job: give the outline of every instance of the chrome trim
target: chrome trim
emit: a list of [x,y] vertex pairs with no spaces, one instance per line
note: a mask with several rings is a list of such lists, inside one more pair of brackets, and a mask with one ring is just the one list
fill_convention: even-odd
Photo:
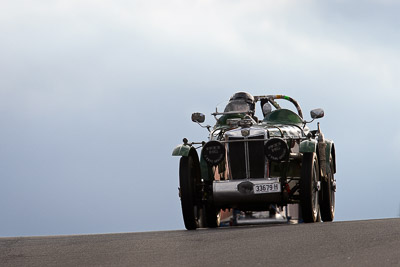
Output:
[[[265,139],[250,139],[238,140],[234,140],[220,141],[218,141],[222,143],[226,143],[243,142],[249,142],[262,141],[266,141],[270,140],[267,138],[263,138]],[[305,140],[308,138],[304,137],[284,137],[286,138],[281,138],[285,140],[291,140],[289,139],[296,140]],[[253,136],[249,136],[245,138],[252,137]]]
[[[246,142],[244,143],[245,159],[246,176],[246,179],[250,179],[250,170],[249,153],[249,149],[248,142]],[[244,137],[244,140],[248,139],[248,137]]]
[[218,206],[223,206],[228,205],[233,207],[236,205],[248,205],[260,203],[277,203],[281,201],[282,197],[281,193],[283,189],[280,186],[279,192],[274,192],[258,194],[251,193],[247,192],[248,193],[239,192],[238,188],[239,184],[244,183],[251,183],[254,185],[269,183],[279,183],[279,187],[280,183],[279,178],[263,178],[255,179],[250,179],[231,180],[219,181],[213,181],[213,197],[214,203]]
[[237,219],[236,224],[239,225],[245,225],[264,224],[280,224],[287,223],[288,221],[288,219],[282,216],[281,218],[268,218],[242,219]]
[[302,153],[290,153],[290,158],[298,159],[302,159]]

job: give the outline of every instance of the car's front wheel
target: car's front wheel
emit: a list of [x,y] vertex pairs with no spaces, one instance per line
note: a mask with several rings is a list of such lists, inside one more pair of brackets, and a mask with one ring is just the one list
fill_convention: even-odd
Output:
[[187,156],[181,157],[180,162],[179,174],[180,186],[180,194],[182,211],[184,222],[185,228],[188,230],[194,230],[199,227],[202,227],[202,219],[204,211],[203,212],[202,205],[198,205],[198,199],[202,197],[200,196],[198,190],[197,190],[201,183],[201,177],[199,160],[196,152],[192,152]]
[[220,221],[220,217],[219,210],[216,210],[213,206],[209,205],[205,206],[205,211],[206,219],[205,217],[206,223],[206,227],[211,228],[215,228],[219,226]]
[[327,180],[323,179],[321,183],[320,205],[321,213],[322,220],[325,222],[333,221],[335,213],[335,198],[336,186],[336,182],[334,178],[334,169],[332,155],[330,158],[329,165],[330,163],[329,168],[330,167],[327,174]]
[[300,189],[300,204],[302,213],[303,221],[309,223],[316,222],[320,220],[320,214],[319,199],[320,181],[318,159],[316,153],[304,153],[303,156],[301,172]]

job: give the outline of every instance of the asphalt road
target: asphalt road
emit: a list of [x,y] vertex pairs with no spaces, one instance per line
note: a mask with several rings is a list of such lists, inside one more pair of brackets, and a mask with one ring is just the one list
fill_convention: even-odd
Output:
[[274,225],[248,226],[190,231],[175,231],[69,236],[30,237],[0,238],[0,266],[223,266],[227,265],[236,266],[400,266],[400,219],[385,219],[379,220],[324,223],[291,225]]

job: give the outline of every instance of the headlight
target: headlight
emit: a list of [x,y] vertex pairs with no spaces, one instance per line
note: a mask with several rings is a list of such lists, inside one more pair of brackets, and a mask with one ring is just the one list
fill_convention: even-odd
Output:
[[272,161],[280,161],[284,160],[287,156],[289,152],[289,149],[286,143],[283,139],[278,138],[274,138],[267,141],[264,147],[264,152],[267,158]]
[[210,141],[204,145],[202,152],[203,157],[207,163],[214,166],[217,165],[224,160],[225,154],[225,149],[224,145],[217,141]]

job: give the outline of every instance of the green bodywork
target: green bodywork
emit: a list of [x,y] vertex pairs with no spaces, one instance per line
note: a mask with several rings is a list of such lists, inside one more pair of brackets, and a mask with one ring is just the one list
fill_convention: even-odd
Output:
[[317,141],[313,139],[309,139],[311,140],[305,140],[300,143],[299,153],[311,153],[316,152],[317,148]]
[[332,156],[334,171],[333,169],[333,173],[336,173],[336,155],[334,143],[332,140],[325,140],[326,146],[326,160],[328,167],[329,168],[330,168],[329,163],[330,157]]
[[186,156],[186,158],[189,154],[189,152],[191,148],[191,146],[184,144],[178,146],[173,150],[172,155],[173,156]]
[[287,109],[280,109],[274,111],[267,114],[263,120],[263,122],[270,124],[280,124],[284,125],[286,124],[303,125],[304,121],[300,118],[301,117],[292,111]]
[[200,159],[200,160],[201,178],[205,181],[210,181],[214,180],[212,166],[209,165],[204,159],[202,153]]
[[[207,164],[202,155],[201,154],[200,160],[201,178],[205,180],[205,181],[209,181],[213,180],[213,174],[212,167]],[[172,151],[172,156],[180,156],[185,157],[189,156],[190,151],[194,149],[194,153],[198,153],[194,147],[184,144],[180,145],[179,145]]]
[[[331,155],[332,155],[332,157],[334,168],[333,172],[336,173],[336,158],[335,153],[334,142],[331,140],[326,139],[325,141],[326,147],[325,153],[326,157],[326,161],[328,166],[328,168],[330,168],[329,163]],[[314,153],[312,152],[318,153],[317,149],[318,143],[318,141],[317,141],[313,139],[309,140],[306,140],[300,143],[300,147],[299,152],[304,153]]]
[[298,161],[291,161],[289,162],[283,162],[285,163],[279,162],[271,162],[270,165],[270,176],[273,177],[282,177],[284,173],[285,177],[300,177],[301,173],[301,169],[300,162]]

